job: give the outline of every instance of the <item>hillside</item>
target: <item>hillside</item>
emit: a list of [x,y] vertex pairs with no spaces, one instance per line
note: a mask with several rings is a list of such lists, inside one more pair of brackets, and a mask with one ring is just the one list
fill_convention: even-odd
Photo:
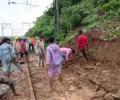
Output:
[[[67,39],[70,38],[75,35],[75,30],[80,28],[84,30],[86,32],[90,32],[88,31],[94,30],[94,28],[99,30],[103,32],[101,33],[105,33],[101,36],[101,38],[106,39],[111,39],[120,37],[120,0],[92,0],[92,3],[91,0],[73,0],[65,1],[67,0],[62,0],[60,1],[59,2],[60,21],[60,27],[61,31],[60,35],[56,35],[58,40],[63,42],[67,36]],[[54,9],[53,4],[48,10],[44,12],[44,15],[39,17],[35,23],[35,26],[30,29],[26,34],[28,36],[33,36],[40,35],[35,33],[39,32],[42,33],[46,38],[51,35],[58,34],[56,33],[55,32],[55,28]],[[69,37],[70,35],[71,37]]]

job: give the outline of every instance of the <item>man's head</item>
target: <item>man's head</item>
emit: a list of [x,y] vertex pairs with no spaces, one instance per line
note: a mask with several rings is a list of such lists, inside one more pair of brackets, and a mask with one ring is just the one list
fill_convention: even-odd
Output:
[[55,39],[54,37],[49,37],[48,40],[49,43],[54,43]]
[[40,41],[45,40],[44,36],[40,36]]
[[79,35],[83,34],[83,32],[84,31],[80,30],[78,32]]
[[10,38],[6,37],[3,38],[3,43],[8,43],[9,45],[11,41]]
[[22,41],[24,39],[20,38],[19,41]]
[[17,42],[20,40],[17,38],[16,41]]
[[71,55],[72,57],[75,53],[75,50],[73,49],[71,49],[70,57]]

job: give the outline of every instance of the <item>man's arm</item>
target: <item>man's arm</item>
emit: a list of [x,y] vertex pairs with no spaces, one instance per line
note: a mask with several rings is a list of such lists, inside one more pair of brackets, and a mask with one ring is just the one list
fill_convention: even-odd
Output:
[[86,45],[86,49],[88,53],[88,46],[89,48],[88,40],[89,42],[88,38],[87,36]]
[[16,52],[13,46],[11,45],[9,45],[9,49],[11,57],[12,58],[14,58],[16,53]]

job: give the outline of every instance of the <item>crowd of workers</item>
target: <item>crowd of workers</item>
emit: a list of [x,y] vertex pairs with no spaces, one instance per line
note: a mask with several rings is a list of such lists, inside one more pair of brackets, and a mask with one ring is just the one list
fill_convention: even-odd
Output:
[[[67,64],[73,60],[74,56],[76,50],[74,49],[69,48],[60,46],[55,42],[55,38],[53,37],[49,37],[48,40],[48,45],[45,49],[45,38],[42,36],[41,36],[37,39],[32,41],[32,39],[31,38],[23,39],[22,38],[18,39],[13,43],[11,43],[10,39],[6,37],[3,38],[0,43],[0,59],[2,64],[3,70],[1,75],[0,73],[0,84],[5,84],[9,85],[12,90],[14,95],[17,96],[21,95],[20,94],[16,92],[14,85],[14,81],[9,77],[12,75],[13,70],[11,70],[12,68],[12,63],[15,64],[15,65],[19,71],[24,72],[24,71],[20,65],[20,61],[24,58],[27,63],[29,63],[31,62],[29,56],[30,51],[33,49],[38,57],[39,61],[39,66],[43,67],[41,68],[46,68],[47,70],[48,75],[50,83],[51,88],[53,91],[53,80],[54,76],[58,75],[59,77],[60,82],[63,82],[62,71],[62,64],[65,63]],[[79,53],[81,52],[87,61],[88,63],[88,59],[86,54],[86,50],[88,43],[88,37],[85,35],[84,35],[82,30],[81,29],[78,33],[76,41],[76,45],[78,49]]]

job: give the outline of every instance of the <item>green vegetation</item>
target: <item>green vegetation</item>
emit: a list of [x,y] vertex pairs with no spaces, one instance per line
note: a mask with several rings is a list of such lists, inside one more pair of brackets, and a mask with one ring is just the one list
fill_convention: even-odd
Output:
[[[100,37],[104,39],[108,39],[119,38],[120,36],[120,0],[59,0],[60,14],[61,31],[60,35],[56,35],[60,43],[63,43],[70,40],[70,39],[74,37],[76,32],[74,30],[77,28],[81,28],[86,32],[92,30],[90,29],[95,27],[99,28],[104,34]],[[52,6],[46,11],[45,11],[43,16],[39,17],[35,23],[35,26],[29,30],[26,34],[28,36],[36,36],[37,31],[38,32],[42,33],[42,34],[47,37],[56,34],[55,31],[55,26],[54,21],[55,23],[54,14],[54,7]]]

